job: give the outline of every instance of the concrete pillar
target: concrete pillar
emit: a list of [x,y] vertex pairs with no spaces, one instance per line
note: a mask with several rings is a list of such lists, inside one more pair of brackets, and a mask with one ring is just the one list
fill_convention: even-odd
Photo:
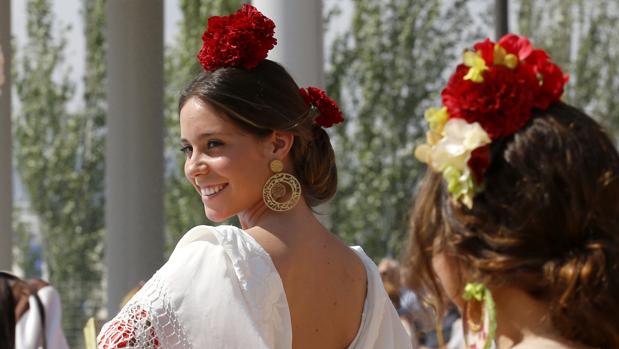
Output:
[[4,83],[0,88],[1,92],[0,99],[0,270],[12,270],[12,264],[12,190],[12,149],[11,126],[11,78],[10,74],[11,60],[11,0],[2,0],[0,3],[0,43],[4,59],[4,65],[2,73],[4,77]]
[[[274,49],[270,51],[268,58],[283,65],[292,76],[300,87],[314,86],[324,88],[324,69],[323,40],[324,32],[321,0],[253,0],[252,4],[262,13],[273,20],[276,26],[275,31],[275,36],[278,42]],[[330,227],[329,212],[329,205],[327,203],[316,207],[318,219],[326,226]]]
[[323,53],[323,31],[322,0],[253,0],[252,4],[260,11],[275,22],[275,36],[278,41],[277,45],[269,54],[268,58],[282,64],[291,74],[300,87],[313,86],[324,88],[324,81],[323,68],[324,64]]
[[163,0],[108,0],[106,5],[108,46],[107,53],[108,74],[107,81],[108,108],[106,154],[106,226],[107,308],[110,316],[116,313],[122,297],[141,280],[146,280],[163,264],[163,232],[164,228],[163,193],[163,174],[164,170],[163,141]]
[[508,1],[506,0],[495,0],[495,33],[496,41],[498,41],[501,37],[505,35],[509,32],[509,28]]

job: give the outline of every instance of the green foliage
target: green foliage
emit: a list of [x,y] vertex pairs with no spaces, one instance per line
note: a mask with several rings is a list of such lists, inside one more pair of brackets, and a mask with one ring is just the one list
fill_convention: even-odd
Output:
[[15,207],[13,211],[13,230],[14,234],[12,239],[13,245],[14,264],[18,266],[22,272],[19,276],[26,278],[39,278],[42,276],[37,261],[41,259],[41,250],[34,250],[37,238],[33,235],[32,222],[28,222],[25,218],[27,211],[21,208]]
[[172,251],[176,243],[185,232],[195,225],[209,223],[205,217],[203,206],[198,195],[184,177],[183,167],[185,159],[183,154],[179,151],[180,145],[180,135],[178,115],[178,99],[183,88],[199,73],[201,68],[197,61],[196,56],[202,44],[201,37],[206,25],[208,17],[215,15],[225,15],[236,11],[243,1],[237,0],[179,0],[183,18],[179,23],[179,29],[174,46],[166,48],[164,65],[166,85],[165,90],[165,124],[166,128],[165,145],[166,168],[165,179],[166,183],[165,200],[165,220],[166,250],[168,254]]
[[[31,208],[40,220],[44,250],[43,257],[49,271],[49,280],[58,288],[63,304],[63,327],[70,342],[75,345],[81,337],[81,331],[86,318],[94,315],[101,304],[100,286],[104,216],[103,165],[105,110],[105,86],[103,81],[105,76],[103,33],[104,0],[83,0],[86,41],[88,51],[84,81],[84,109],[75,113],[67,113],[67,104],[74,95],[74,84],[70,82],[66,71],[61,71],[66,40],[62,32],[68,28],[56,30],[50,0],[28,0],[27,5],[27,42],[17,59],[15,84],[20,107],[13,121],[16,144],[16,165],[30,197]],[[17,219],[17,228],[24,230],[29,228]]]
[[422,168],[413,156],[413,150],[423,132],[420,125],[424,109],[438,103],[439,88],[445,84],[445,66],[452,67],[462,42],[469,42],[475,28],[470,18],[466,1],[455,1],[447,8],[438,1],[405,0],[374,1],[370,0],[354,0],[354,10],[351,28],[336,38],[332,46],[330,69],[327,73],[329,93],[342,103],[347,120],[344,126],[334,128],[333,139],[336,147],[338,168],[340,177],[338,193],[331,204],[331,229],[349,243],[362,245],[368,254],[376,259],[386,255],[397,255],[407,232],[407,217],[413,191]]
[[584,109],[595,117],[616,136],[619,134],[619,102],[616,97],[619,93],[619,33],[616,26],[619,21],[619,3],[613,0],[552,0],[544,1],[520,0],[514,4],[517,11],[517,32],[531,37],[534,45],[548,50],[552,57],[570,76],[570,81],[564,97],[567,102]]

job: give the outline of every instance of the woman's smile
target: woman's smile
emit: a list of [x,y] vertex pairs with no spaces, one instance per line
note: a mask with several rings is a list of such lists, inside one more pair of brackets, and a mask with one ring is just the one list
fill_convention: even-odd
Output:
[[206,204],[207,201],[210,200],[218,194],[222,192],[228,185],[228,183],[221,183],[223,184],[212,185],[210,186],[200,187],[199,191],[201,195],[203,202]]

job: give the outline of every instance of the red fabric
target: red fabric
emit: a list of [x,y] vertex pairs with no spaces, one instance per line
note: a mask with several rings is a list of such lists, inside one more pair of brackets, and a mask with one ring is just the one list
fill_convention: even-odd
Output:
[[129,320],[120,320],[113,323],[108,326],[106,331],[100,338],[97,344],[97,348],[107,349],[132,347],[136,345],[136,336],[143,331],[146,330],[152,341],[152,348],[155,349],[160,348],[160,344],[158,339],[149,319],[148,312],[140,307],[137,307],[132,310],[132,318]]

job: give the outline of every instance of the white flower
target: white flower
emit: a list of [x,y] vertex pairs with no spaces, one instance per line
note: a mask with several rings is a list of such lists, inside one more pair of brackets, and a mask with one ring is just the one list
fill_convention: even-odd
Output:
[[442,172],[446,167],[450,166],[462,173],[468,172],[468,168],[467,163],[470,158],[472,151],[487,144],[491,141],[488,135],[477,122],[470,124],[462,119],[450,119],[445,125],[442,134],[443,137],[429,150],[429,164],[435,171]]

